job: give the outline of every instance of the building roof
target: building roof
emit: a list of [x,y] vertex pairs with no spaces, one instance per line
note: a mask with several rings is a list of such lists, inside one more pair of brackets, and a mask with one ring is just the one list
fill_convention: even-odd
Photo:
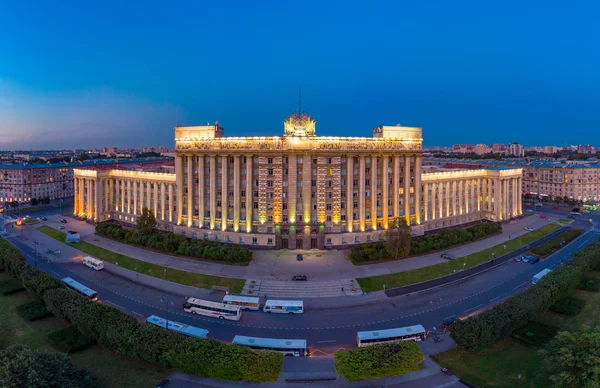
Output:
[[23,163],[15,164],[0,164],[0,169],[11,169],[15,170],[22,169],[37,169],[60,168],[78,168],[112,166],[126,164],[144,163],[144,164],[152,162],[168,162],[174,159],[171,157],[145,157],[143,158],[127,159],[123,158],[117,159],[113,158],[107,159],[94,159],[81,162],[67,162],[53,163],[21,164]]
[[463,158],[428,158],[423,161],[426,162],[428,161],[443,162],[450,166],[460,164],[467,164],[476,165],[481,168],[489,169],[493,167],[496,168],[522,168],[526,167],[547,168],[564,168],[579,169],[600,168],[600,163],[589,163],[584,164],[566,163],[559,161],[549,161],[539,160],[529,161],[522,159],[516,159],[514,158],[501,160],[489,159],[476,160]]

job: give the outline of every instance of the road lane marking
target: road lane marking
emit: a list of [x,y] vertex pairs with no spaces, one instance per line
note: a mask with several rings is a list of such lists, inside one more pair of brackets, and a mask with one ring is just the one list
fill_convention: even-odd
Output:
[[125,308],[117,304],[110,301],[106,300],[106,302],[111,304],[119,308],[128,311]]
[[464,312],[468,312],[476,309],[484,305],[482,304],[479,305],[474,307],[463,311]]
[[521,287],[527,283],[528,282],[524,282],[514,288],[512,289],[513,291]]
[[316,341],[319,343],[333,343],[337,341],[335,340],[326,340],[322,341]]
[[143,317],[145,316],[141,314],[134,311],[131,311],[132,313],[142,317]]
[[490,299],[490,303],[491,302],[502,297],[506,295],[508,293],[503,293],[505,294],[502,294],[494,298]]

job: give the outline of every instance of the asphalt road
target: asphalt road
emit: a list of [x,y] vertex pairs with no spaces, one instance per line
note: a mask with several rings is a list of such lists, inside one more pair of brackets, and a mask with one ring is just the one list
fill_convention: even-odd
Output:
[[572,225],[588,229],[585,234],[552,256],[533,265],[512,261],[479,275],[442,287],[396,297],[371,305],[321,310],[309,310],[300,315],[268,314],[258,311],[244,311],[240,322],[224,321],[185,313],[182,309],[185,296],[165,293],[121,278],[104,271],[97,272],[76,263],[49,263],[34,259],[34,251],[19,235],[8,228],[11,233],[8,239],[26,255],[28,262],[59,278],[69,276],[97,291],[100,302],[122,309],[141,320],[150,315],[156,315],[209,330],[209,337],[231,342],[234,335],[295,339],[306,339],[312,350],[318,349],[326,353],[330,353],[341,347],[355,346],[356,331],[381,329],[421,324],[430,330],[436,325],[439,331],[441,320],[452,315],[465,317],[487,308],[530,286],[532,276],[545,268],[553,268],[571,257],[575,252],[596,240],[600,235],[590,229],[590,223],[581,221]]

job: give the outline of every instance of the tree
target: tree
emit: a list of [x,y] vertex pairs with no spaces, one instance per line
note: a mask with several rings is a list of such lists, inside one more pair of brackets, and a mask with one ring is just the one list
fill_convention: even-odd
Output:
[[33,198],[33,196],[30,200],[30,202],[31,206],[35,207],[38,203],[39,202],[37,198]]
[[154,215],[148,208],[144,207],[142,210],[142,213],[137,222],[136,229],[139,235],[144,236],[149,236],[155,233],[157,228],[156,220]]
[[544,360],[544,366],[550,374],[550,379],[555,387],[571,387],[594,388],[600,385],[600,351],[600,325],[593,328],[585,327],[581,332],[570,332],[562,331],[539,352]]
[[386,248],[389,254],[393,257],[405,257],[409,255],[411,247],[411,230],[404,218],[396,217],[391,220],[386,235]]
[[67,356],[61,353],[51,352],[36,351],[24,346],[11,346],[0,353],[0,386],[6,388],[19,388],[23,387],[30,388],[36,387],[59,388],[96,387],[97,383],[93,378],[88,371],[83,370],[71,364]]

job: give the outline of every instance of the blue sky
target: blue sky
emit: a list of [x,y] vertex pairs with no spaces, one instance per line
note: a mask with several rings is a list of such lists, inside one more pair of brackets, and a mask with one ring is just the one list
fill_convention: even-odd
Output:
[[283,134],[282,120],[297,107],[297,86],[302,86],[303,106],[317,121],[317,135],[370,136],[373,126],[399,124],[423,127],[426,146],[466,143],[520,142],[530,144],[600,143],[600,18],[600,3],[592,1],[561,2],[557,1],[410,1],[189,1],[99,2],[49,1],[32,4],[0,0],[0,148],[33,148],[172,145],[174,124],[196,125],[219,120],[228,136]]

